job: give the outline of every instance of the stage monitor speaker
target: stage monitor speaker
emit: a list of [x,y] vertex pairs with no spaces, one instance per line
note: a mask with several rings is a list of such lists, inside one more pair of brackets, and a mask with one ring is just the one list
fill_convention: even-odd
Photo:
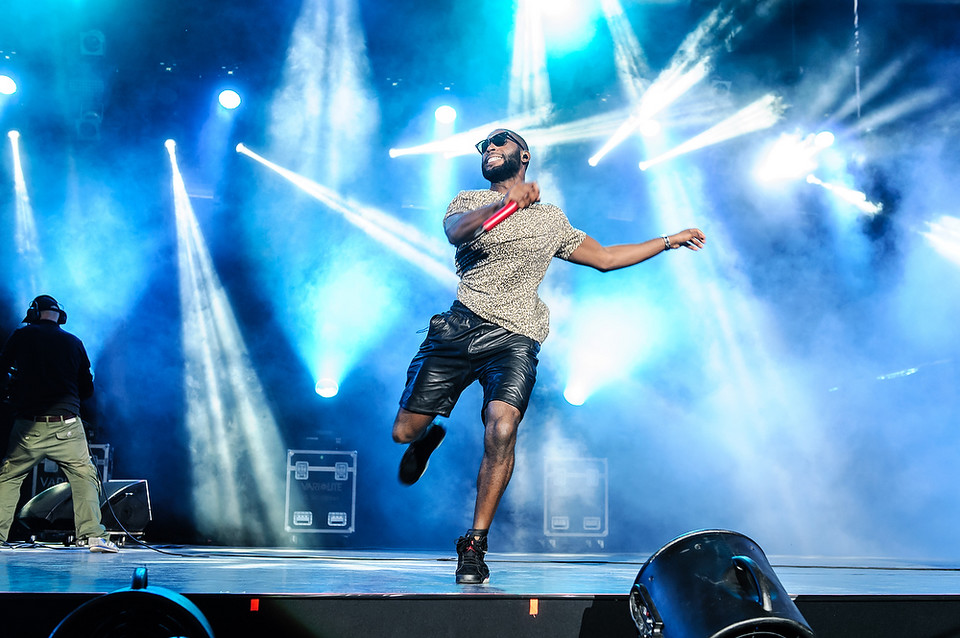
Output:
[[[111,480],[104,483],[101,495],[101,511],[102,523],[108,532],[128,532],[132,534],[142,533],[152,517],[147,480]],[[60,483],[45,490],[28,501],[21,510],[18,518],[32,532],[55,531],[72,532],[75,528],[71,488],[68,483]]]
[[649,558],[639,572],[629,597],[629,607],[641,637],[686,638],[813,638],[813,632],[777,578],[759,545],[740,533],[720,530],[707,530],[688,533],[670,542]]
[[132,586],[93,599],[85,603],[72,612],[54,629],[49,638],[164,638],[174,636],[185,638],[213,638],[214,634],[210,624],[196,605],[183,596],[168,589],[148,585],[146,567],[140,567],[135,570]]

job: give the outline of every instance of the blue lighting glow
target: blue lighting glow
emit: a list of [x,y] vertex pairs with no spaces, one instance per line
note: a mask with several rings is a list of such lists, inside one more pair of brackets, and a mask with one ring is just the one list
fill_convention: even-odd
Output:
[[[644,306],[635,300],[623,299],[602,295],[597,287],[597,296],[592,297],[588,303],[578,309],[564,329],[571,336],[567,354],[567,377],[563,393],[564,399],[572,405],[581,406],[597,390],[626,378],[649,357],[653,349],[651,336],[657,334],[661,322],[654,310]],[[644,326],[644,330],[637,330],[638,325]]]
[[576,50],[588,44],[596,34],[596,7],[594,3],[582,2],[575,0],[537,0],[537,8],[543,17],[543,27],[548,45],[552,48],[560,50]]

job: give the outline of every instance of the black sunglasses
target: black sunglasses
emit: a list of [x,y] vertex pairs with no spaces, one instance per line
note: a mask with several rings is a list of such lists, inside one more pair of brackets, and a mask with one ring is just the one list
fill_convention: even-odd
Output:
[[523,142],[510,132],[506,131],[502,131],[493,135],[492,136],[477,143],[475,146],[482,155],[486,150],[491,142],[501,148],[509,138],[522,148],[524,148]]

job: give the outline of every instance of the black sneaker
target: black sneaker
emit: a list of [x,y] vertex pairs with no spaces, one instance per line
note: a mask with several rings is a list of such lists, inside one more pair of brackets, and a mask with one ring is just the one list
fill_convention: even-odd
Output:
[[445,430],[439,423],[433,423],[428,428],[423,436],[409,445],[401,460],[399,468],[399,481],[406,485],[411,485],[418,481],[427,468],[430,456],[441,443],[445,436]]
[[467,535],[459,538],[457,542],[458,564],[456,572],[456,584],[483,584],[489,582],[489,569],[484,562],[483,557],[487,550],[487,538],[476,539],[473,535]]

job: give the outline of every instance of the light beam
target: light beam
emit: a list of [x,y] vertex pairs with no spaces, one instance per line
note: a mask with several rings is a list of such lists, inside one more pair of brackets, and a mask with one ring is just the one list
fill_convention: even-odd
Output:
[[371,142],[379,123],[379,107],[369,81],[370,71],[358,0],[304,0],[292,31],[282,74],[271,108],[268,132],[268,147],[272,156],[301,174],[323,175],[327,184],[336,187],[364,170],[369,158],[369,149],[375,147]]
[[36,221],[28,191],[22,163],[20,144],[20,131],[12,130],[7,133],[11,145],[14,173],[15,217],[15,239],[16,249],[25,271],[25,277],[19,281],[18,294],[22,301],[31,299],[41,287],[41,277],[43,262],[43,257],[40,251]]
[[865,193],[842,185],[828,183],[821,180],[811,173],[807,178],[808,183],[820,186],[841,200],[852,205],[865,214],[870,215],[878,215],[883,209],[882,203],[869,202]]
[[518,0],[514,24],[514,43],[510,77],[508,111],[511,115],[534,112],[549,106],[552,102],[546,63],[546,53],[542,14],[541,0]]
[[945,215],[940,217],[937,221],[927,222],[928,230],[921,233],[938,253],[960,266],[960,218]]
[[276,543],[282,531],[282,513],[276,504],[283,502],[284,486],[282,482],[284,453],[276,424],[252,364],[232,307],[213,264],[176,160],[176,145],[170,139],[165,145],[170,156],[177,232],[180,296],[183,327],[185,422],[189,437],[194,481],[193,504],[195,516],[200,532],[230,544]]
[[236,150],[277,173],[334,211],[339,213],[365,233],[442,283],[452,287],[458,283],[459,279],[449,266],[444,265],[439,259],[449,259],[448,247],[428,237],[415,228],[383,212],[345,198],[332,190],[272,162],[259,155],[241,143],[237,145]]
[[639,166],[641,170],[647,170],[653,166],[690,152],[753,132],[771,127],[781,119],[784,109],[782,102],[776,95],[768,94],[711,128],[653,159],[640,162]]

